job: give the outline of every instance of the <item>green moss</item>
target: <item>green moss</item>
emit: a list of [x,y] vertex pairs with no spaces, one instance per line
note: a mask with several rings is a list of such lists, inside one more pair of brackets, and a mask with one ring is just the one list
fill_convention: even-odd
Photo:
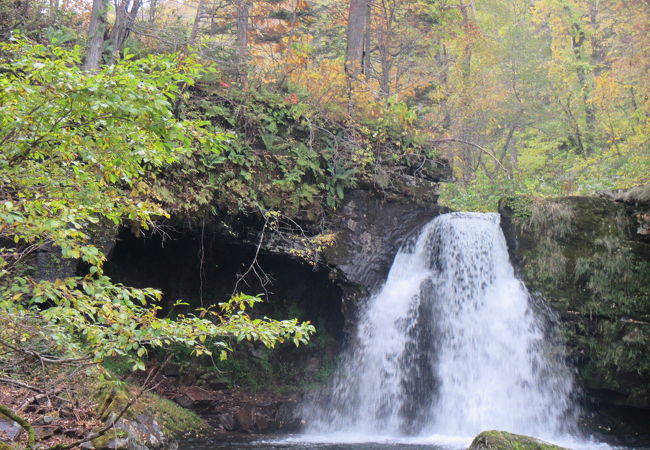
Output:
[[468,450],[567,450],[562,447],[547,443],[528,436],[514,434],[502,431],[491,430],[480,433],[472,442]]
[[616,392],[618,402],[639,407],[650,406],[650,301],[650,245],[635,239],[633,233],[633,219],[628,216],[624,205],[600,198],[569,197],[565,198],[534,201],[528,218],[515,217],[511,211],[502,208],[502,213],[509,216],[513,223],[526,284],[531,291],[540,293],[564,316],[563,329],[569,347],[581,363],[580,374],[588,388]]
[[[513,221],[518,230],[520,235],[535,236],[535,249],[534,254],[524,254],[525,269],[528,274],[534,274],[533,278],[541,285],[557,287],[564,281],[567,275],[567,264],[570,260],[563,252],[562,243],[571,233],[574,228],[573,222],[574,216],[572,209],[562,202],[537,199],[533,200],[528,197],[513,197],[508,204],[513,212]],[[520,210],[513,209],[513,205]]]
[[104,421],[113,413],[118,414],[127,406],[130,400],[130,395],[125,385],[119,382],[109,381],[103,381],[97,388],[94,396],[96,403],[96,412],[99,418]]
[[[189,433],[198,434],[207,432],[212,429],[202,418],[192,411],[181,407],[175,403],[156,394],[148,392],[139,398],[137,402],[131,406],[124,416],[125,419],[134,419],[141,414],[152,415],[161,427],[165,435],[171,437],[183,436]],[[125,384],[116,382],[102,382],[94,393],[97,404],[96,410],[98,415],[105,422],[111,414],[119,414],[129,402],[133,394],[129,393],[128,388]]]
[[124,430],[116,428],[113,428],[105,434],[93,440],[92,442],[95,447],[99,449],[108,448],[110,443],[113,439],[120,439],[128,437],[128,433]]
[[521,195],[523,196],[516,196],[504,197],[501,201],[501,208],[506,208],[510,209],[514,218],[520,220],[528,220],[532,215],[532,211],[533,199],[530,197]]
[[212,429],[202,418],[192,411],[181,407],[174,402],[152,393],[146,393],[141,398],[134,406],[132,411],[135,416],[147,412],[153,414],[166,435],[172,437],[177,437],[189,434],[203,434],[211,431]]

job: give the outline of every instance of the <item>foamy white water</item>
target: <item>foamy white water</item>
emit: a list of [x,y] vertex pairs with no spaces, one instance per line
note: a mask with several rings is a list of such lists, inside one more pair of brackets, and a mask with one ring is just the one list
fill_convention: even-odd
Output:
[[494,429],[529,435],[575,447],[581,446],[572,436],[576,431],[572,373],[565,364],[562,344],[549,338],[548,320],[541,318],[525,286],[515,276],[497,214],[451,213],[436,218],[397,253],[384,287],[369,300],[360,317],[356,342],[344,358],[330,388],[320,400],[305,406],[305,417],[308,421],[306,441],[331,442],[416,442],[437,444],[446,448],[466,448],[473,436],[485,430]]

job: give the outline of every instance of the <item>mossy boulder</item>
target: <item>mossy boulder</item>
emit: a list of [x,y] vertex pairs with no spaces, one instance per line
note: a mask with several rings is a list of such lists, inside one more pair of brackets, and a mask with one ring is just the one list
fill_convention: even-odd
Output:
[[19,447],[16,446],[12,444],[2,441],[0,441],[0,450],[19,450]]
[[483,432],[476,436],[472,442],[468,450],[567,450],[567,449],[527,436],[509,433],[508,432],[491,430]]
[[202,418],[192,411],[181,407],[172,401],[152,393],[147,393],[142,398],[140,402],[134,406],[133,412],[133,416],[137,417],[141,417],[147,413],[152,414],[161,427],[163,432],[166,436],[175,438],[190,435],[200,435],[212,432],[212,427],[205,422]]
[[527,197],[514,197],[501,200],[502,226],[507,237],[512,257],[531,292],[542,295],[559,315],[569,351],[589,396],[603,404],[650,409],[650,242],[638,230],[636,206],[604,198],[572,197],[549,199],[534,199]]
[[130,434],[126,431],[115,427],[103,435],[92,440],[92,444],[95,449],[100,450],[109,449],[113,450],[120,449],[129,449],[129,444],[128,439]]
[[[90,448],[101,449],[116,449],[120,448],[131,449],[152,449],[173,448],[177,438],[204,435],[214,430],[194,412],[183,408],[171,401],[149,392],[140,397],[115,424],[109,432],[93,440]],[[98,387],[95,397],[97,401],[96,411],[99,417],[106,423],[112,423],[128,404],[134,394],[127,385],[107,382]]]

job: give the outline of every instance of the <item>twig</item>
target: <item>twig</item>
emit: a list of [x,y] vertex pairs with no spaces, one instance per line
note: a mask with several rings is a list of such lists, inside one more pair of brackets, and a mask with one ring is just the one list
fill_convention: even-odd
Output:
[[[49,397],[44,393],[40,393],[42,394],[37,394],[31,397],[30,397],[26,400],[17,408],[16,412],[19,413],[21,412],[31,404],[34,402],[44,398],[45,398]],[[51,403],[47,406],[51,406]]]
[[505,166],[498,160],[495,155],[488,150],[478,144],[460,139],[454,138],[447,138],[443,139],[436,139],[429,142],[436,143],[444,143],[455,142],[465,144],[476,148],[480,150],[491,157],[495,162],[500,167],[507,173],[509,173]]
[[[62,390],[57,390],[53,392],[49,392],[45,390],[36,387],[20,381],[11,379],[10,378],[0,377],[0,382],[11,384],[15,386],[30,390],[42,395],[48,396],[52,395],[58,400],[68,403],[72,403],[72,401],[61,397],[58,395]],[[32,401],[39,396],[38,395],[31,398]],[[24,407],[20,406],[19,411]]]
[[90,361],[91,357],[72,358],[67,358],[63,359],[42,355],[41,353],[31,350],[22,349],[11,344],[3,340],[0,340],[0,344],[10,349],[23,354],[35,357],[41,362],[41,364],[47,363],[52,364],[74,364],[86,361]]
[[238,278],[234,287],[232,295],[235,295],[237,292],[237,288],[240,282],[252,271],[260,278],[255,269],[255,265],[257,265],[257,261],[260,250],[263,243],[266,229],[269,220],[268,215],[265,215],[265,222],[262,229],[260,237],[253,260],[247,270]]
[[12,384],[16,386],[31,390],[38,393],[43,393],[45,392],[41,389],[37,388],[26,383],[8,378],[0,377],[0,382],[3,382],[8,384]]

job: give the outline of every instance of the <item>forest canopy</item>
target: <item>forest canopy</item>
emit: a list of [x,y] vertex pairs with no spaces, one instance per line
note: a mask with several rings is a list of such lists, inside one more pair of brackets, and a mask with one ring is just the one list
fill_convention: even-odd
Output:
[[[196,0],[190,1],[144,0],[53,2],[25,1],[0,3],[1,33],[6,40],[18,29],[30,39],[66,47],[81,45],[86,51],[85,68],[153,54],[194,53],[199,64],[219,69],[203,79],[204,85],[218,91],[227,110],[271,101],[285,104],[299,123],[318,121],[341,134],[338,144],[322,143],[311,158],[324,168],[361,177],[366,172],[377,173],[395,154],[439,155],[450,160],[457,183],[445,185],[442,202],[459,209],[493,209],[503,193],[525,193],[537,195],[584,194],[604,189],[624,188],[646,182],[650,168],[648,75],[650,8],[646,1],[540,0],[377,1],[341,0]],[[240,133],[244,145],[272,147],[276,124],[272,111],[266,117],[247,117],[243,124],[240,112],[208,118],[222,127]],[[303,189],[304,200],[292,199],[300,206],[340,189],[325,182]],[[297,189],[310,184],[310,176],[300,175]],[[246,127],[258,118],[267,129]],[[190,98],[208,97],[195,91]],[[335,151],[340,157],[320,154]],[[246,176],[250,171],[242,170],[236,176]],[[341,188],[354,185],[346,179]],[[262,189],[242,194],[249,197]]]

